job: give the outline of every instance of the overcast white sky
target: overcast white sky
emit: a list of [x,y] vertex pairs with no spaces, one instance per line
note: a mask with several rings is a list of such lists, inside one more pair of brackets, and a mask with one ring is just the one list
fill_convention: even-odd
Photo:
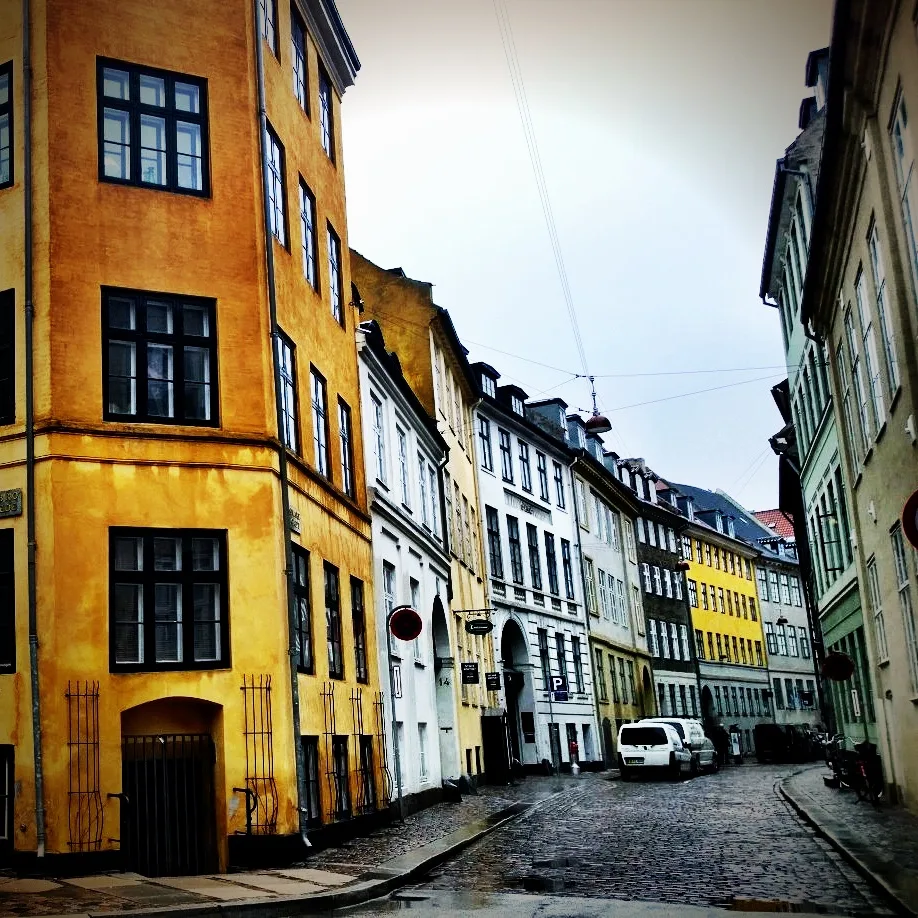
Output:
[[[625,456],[643,456],[658,473],[675,481],[726,490],[752,510],[777,506],[777,466],[766,439],[782,425],[768,389],[785,376],[777,315],[757,298],[775,161],[796,135],[806,55],[829,42],[832,0],[507,0],[517,52],[590,372],[596,375],[600,408],[614,424],[605,444]],[[582,370],[545,224],[492,0],[337,0],[363,68],[343,101],[343,122],[350,244],[369,259],[434,284],[435,302],[449,310],[473,360],[486,360],[535,398],[558,394],[573,408],[589,409],[589,383],[571,377]],[[637,407],[637,403],[753,379],[751,383]]]

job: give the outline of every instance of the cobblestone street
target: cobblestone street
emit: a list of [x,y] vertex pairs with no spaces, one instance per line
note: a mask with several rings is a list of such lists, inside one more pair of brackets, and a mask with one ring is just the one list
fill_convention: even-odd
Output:
[[563,792],[474,845],[434,872],[422,886],[434,889],[513,893],[530,892],[727,907],[742,910],[801,910],[856,915],[891,914],[888,907],[843,860],[804,823],[775,791],[775,783],[796,769],[791,766],[743,766],[681,783],[657,782],[622,783],[599,775],[584,775],[576,784],[569,778],[562,782]]

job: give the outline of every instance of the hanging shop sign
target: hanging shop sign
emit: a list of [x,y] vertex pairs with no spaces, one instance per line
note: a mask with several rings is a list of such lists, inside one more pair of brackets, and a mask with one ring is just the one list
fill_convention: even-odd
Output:
[[823,676],[833,681],[842,682],[846,681],[851,678],[854,672],[854,660],[848,654],[836,651],[831,651],[824,657],[821,668],[821,672]]
[[461,662],[462,684],[479,684],[480,680],[479,675],[479,667],[478,662]]
[[490,633],[494,627],[493,622],[486,618],[477,618],[465,621],[465,631],[471,634],[482,635]]
[[906,537],[913,547],[918,549],[918,489],[908,499],[904,506],[902,517],[902,529]]
[[500,689],[501,685],[500,672],[487,672],[485,675],[485,679],[486,689],[489,691],[495,691]]

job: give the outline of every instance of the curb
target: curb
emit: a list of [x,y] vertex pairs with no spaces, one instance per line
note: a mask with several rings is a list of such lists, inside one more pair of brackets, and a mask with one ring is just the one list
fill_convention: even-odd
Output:
[[831,817],[819,822],[792,793],[784,784],[804,771],[800,770],[777,782],[777,789],[782,797],[794,811],[839,853],[848,864],[852,867],[876,890],[887,897],[898,912],[908,918],[918,918],[918,914],[901,896],[899,890],[880,874],[873,869],[857,851],[852,850],[855,846],[847,844],[840,836],[841,827]]
[[131,918],[161,918],[172,915],[182,918],[213,918],[220,915],[229,918],[282,918],[286,916],[329,913],[333,910],[361,904],[382,897],[424,875],[443,861],[525,813],[535,809],[559,794],[555,793],[534,802],[518,802],[470,825],[488,823],[480,829],[452,842],[450,837],[465,831],[465,826],[416,850],[432,849],[432,853],[418,862],[401,869],[386,864],[410,859],[410,852],[381,865],[365,874],[349,887],[301,896],[253,898],[242,900],[111,911],[92,911],[80,914],[77,918],[115,918],[122,915]]

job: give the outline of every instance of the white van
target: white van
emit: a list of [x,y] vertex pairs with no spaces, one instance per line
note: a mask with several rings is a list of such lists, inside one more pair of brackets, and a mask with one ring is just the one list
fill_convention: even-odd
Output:
[[651,770],[665,773],[674,781],[691,772],[692,754],[684,745],[676,729],[667,723],[639,723],[621,725],[618,736],[618,762],[622,780],[628,781],[636,773]]
[[672,717],[653,717],[641,719],[640,723],[665,723],[675,728],[683,742],[689,749],[692,754],[692,775],[697,774],[702,771],[717,772],[720,766],[714,743],[706,736],[701,722],[695,719]]

